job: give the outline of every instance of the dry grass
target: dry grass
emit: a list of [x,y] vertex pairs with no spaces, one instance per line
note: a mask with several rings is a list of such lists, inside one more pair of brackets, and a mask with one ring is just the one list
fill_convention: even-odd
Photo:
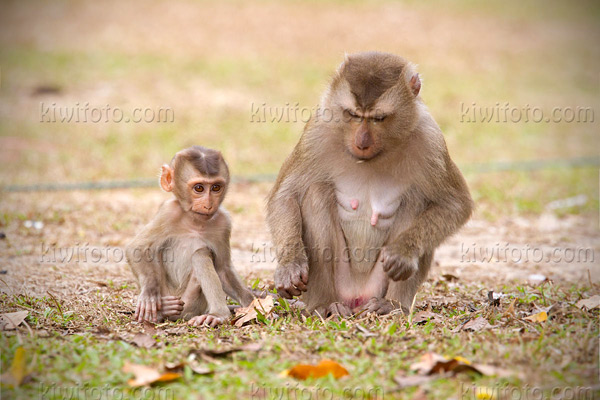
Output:
[[[0,184],[27,184],[152,177],[177,150],[195,143],[222,149],[235,176],[275,173],[301,133],[303,123],[250,123],[252,105],[283,106],[287,103],[313,108],[343,53],[369,49],[396,52],[417,63],[424,82],[423,97],[445,134],[452,155],[460,165],[491,161],[597,156],[599,118],[586,123],[461,123],[461,104],[538,106],[548,113],[554,107],[597,106],[599,48],[593,42],[600,35],[598,4],[550,2],[458,3],[370,1],[366,2],[181,1],[173,2],[6,2],[0,15],[0,62],[3,70],[0,94]],[[363,316],[343,321],[307,317],[281,303],[266,320],[241,328],[226,326],[213,331],[188,329],[183,323],[162,325],[154,335],[157,345],[147,351],[130,344],[134,334],[147,329],[130,320],[137,287],[125,263],[112,259],[95,262],[51,260],[53,249],[112,249],[113,256],[152,215],[166,195],[157,189],[42,193],[0,193],[0,267],[0,305],[2,312],[28,310],[27,327],[0,333],[1,367],[6,371],[18,346],[27,349],[32,379],[16,390],[1,389],[3,398],[40,397],[40,386],[126,388],[127,375],[120,371],[125,361],[154,365],[184,359],[190,349],[230,347],[253,341],[264,344],[259,353],[239,352],[226,359],[203,360],[214,374],[195,377],[189,370],[181,380],[154,390],[172,388],[177,398],[250,398],[254,387],[284,388],[296,384],[277,374],[297,362],[315,362],[323,358],[337,359],[350,370],[350,377],[338,382],[331,379],[301,383],[300,388],[328,387],[341,397],[345,388],[382,388],[388,398],[440,399],[460,397],[462,385],[496,386],[583,387],[598,391],[598,310],[580,310],[574,304],[599,292],[598,173],[595,168],[473,174],[466,175],[478,205],[473,221],[440,248],[431,275],[418,296],[415,311],[430,310],[434,319],[418,325],[405,316]],[[273,261],[262,209],[270,184],[235,184],[226,202],[235,222],[232,243],[234,261],[248,285],[267,290],[272,287]],[[171,123],[39,123],[41,103],[66,107],[89,102],[91,106],[173,108],[176,119]],[[395,378],[411,373],[409,366],[428,350],[512,370],[512,377],[443,377],[418,388],[400,389]],[[547,254],[557,250],[561,260],[472,260],[472,249],[539,248]],[[547,207],[551,201],[584,194],[586,204],[553,210]],[[460,330],[464,322],[482,316],[494,326],[480,333]],[[523,320],[524,316],[552,306],[548,322],[536,324]],[[568,262],[566,251],[590,250],[595,258]],[[504,293],[499,306],[491,306],[486,299],[488,290]],[[531,284],[531,274],[543,274],[549,281]],[[43,222],[43,229],[25,227],[28,220]],[[43,86],[55,89],[41,94]]]

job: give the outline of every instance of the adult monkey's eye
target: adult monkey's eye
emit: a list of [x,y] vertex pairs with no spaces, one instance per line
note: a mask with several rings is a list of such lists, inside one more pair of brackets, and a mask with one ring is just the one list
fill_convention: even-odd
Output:
[[346,112],[353,118],[359,118],[359,117],[356,113],[349,109],[347,109]]
[[194,184],[193,190],[198,193],[200,193],[204,191],[204,187],[200,184],[196,184],[195,186]]
[[214,192],[220,192],[222,188],[223,187],[219,184],[213,184],[211,190]]
[[380,122],[384,121],[387,116],[388,115],[377,115],[371,119],[375,122]]

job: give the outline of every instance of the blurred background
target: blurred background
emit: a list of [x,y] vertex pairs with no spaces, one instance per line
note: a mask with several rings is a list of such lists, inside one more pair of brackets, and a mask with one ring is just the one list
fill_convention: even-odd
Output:
[[[328,80],[347,52],[378,50],[400,54],[418,65],[424,84],[421,95],[444,132],[452,157],[463,168],[483,216],[492,220],[502,214],[539,213],[552,201],[585,194],[586,200],[561,209],[561,213],[598,212],[598,179],[600,60],[600,7],[597,2],[521,1],[486,2],[350,1],[215,1],[58,1],[3,2],[0,17],[0,128],[1,186],[141,179],[155,179],[159,166],[181,148],[197,143],[222,150],[235,176],[254,178],[274,176],[300,136],[305,122],[299,117],[272,121],[270,112],[284,107],[315,108]],[[481,173],[490,167],[481,163],[536,160],[566,160],[585,157],[584,166],[527,170],[529,165],[511,164],[512,171]],[[86,118],[61,120],[60,112],[72,113],[83,107],[120,109],[122,113],[89,110]],[[538,113],[525,122],[525,108],[536,108]],[[257,117],[256,109],[266,110],[266,120]],[[124,122],[137,116],[140,122]]]

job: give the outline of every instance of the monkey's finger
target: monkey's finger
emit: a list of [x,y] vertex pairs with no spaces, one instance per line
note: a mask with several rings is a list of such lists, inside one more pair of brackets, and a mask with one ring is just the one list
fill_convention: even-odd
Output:
[[154,299],[151,303],[149,311],[150,314],[153,322],[156,322],[157,318],[157,305],[155,300]]
[[143,322],[145,315],[145,303],[144,301],[140,301],[138,304],[138,316],[137,318],[138,322]]
[[292,286],[288,288],[286,288],[286,289],[289,294],[293,296],[299,296],[302,292],[296,288]]
[[138,320],[138,319],[140,312],[140,307],[141,305],[139,301],[138,302],[136,305],[136,309],[134,315],[134,320]]
[[384,257],[383,259],[382,257],[383,269],[385,272],[389,272],[393,264],[391,260],[387,257]]
[[277,293],[282,297],[287,299],[291,299],[292,297],[283,287],[283,286],[277,288]]
[[142,322],[145,320],[151,321],[150,309],[150,305],[148,301],[146,299],[143,304],[142,306],[140,318],[140,322]]
[[307,265],[303,265],[304,268],[302,272],[301,273],[301,278],[303,283],[306,284],[308,283],[308,267]]
[[303,281],[300,280],[296,280],[295,282],[294,280],[294,284],[298,290],[302,291],[306,291],[307,290],[306,285]]

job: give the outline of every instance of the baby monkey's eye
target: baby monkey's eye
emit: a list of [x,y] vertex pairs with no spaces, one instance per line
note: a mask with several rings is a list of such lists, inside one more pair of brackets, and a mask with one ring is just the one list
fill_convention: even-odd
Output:
[[204,191],[204,187],[200,184],[196,184],[195,186],[194,184],[193,190],[198,193],[200,193]]
[[219,184],[213,184],[211,190],[214,192],[220,192],[222,188],[223,187]]
[[376,115],[371,119],[375,122],[380,122],[384,121],[387,116],[388,115]]

